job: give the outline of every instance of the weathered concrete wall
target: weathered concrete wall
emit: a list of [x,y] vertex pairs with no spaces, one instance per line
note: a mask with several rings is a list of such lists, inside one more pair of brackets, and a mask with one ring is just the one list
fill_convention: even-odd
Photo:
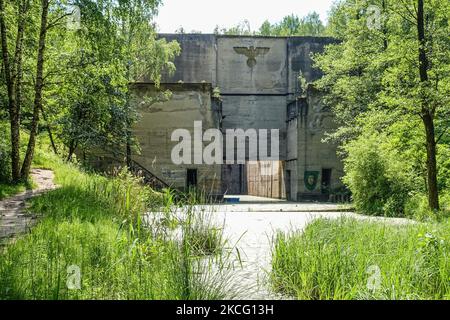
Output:
[[[211,87],[207,85],[166,85],[161,89],[170,89],[173,93],[169,101],[151,104],[147,101],[149,96],[154,95],[155,91],[154,86],[150,84],[137,84],[134,89],[134,103],[139,105],[140,119],[133,129],[138,140],[141,151],[139,155],[134,155],[134,159],[157,176],[174,187],[182,189],[186,187],[186,169],[198,169],[198,186],[214,193],[219,193],[221,188],[221,165],[201,165],[189,164],[175,165],[171,158],[172,149],[178,142],[171,141],[172,132],[177,129],[187,129],[194,137],[194,121],[203,121],[203,132],[210,128],[217,128],[218,124],[211,106]],[[192,146],[191,152],[193,161],[194,150]]]
[[[266,96],[244,95],[229,95],[221,97],[223,101],[222,108],[223,120],[222,124],[224,130],[238,128],[245,129],[268,129],[279,129],[279,159],[283,161],[286,157],[286,125],[285,121],[286,115],[286,98],[283,96]],[[268,131],[268,151],[270,147],[271,140],[270,131]],[[249,154],[247,149],[246,155]]]
[[[268,37],[224,36],[184,34],[162,34],[168,41],[176,40],[181,44],[182,54],[174,60],[177,70],[173,76],[164,75],[163,82],[175,93],[170,101],[149,106],[142,105],[142,118],[135,128],[143,153],[135,158],[163,179],[177,187],[184,187],[186,183],[186,168],[198,168],[198,185],[212,187],[216,191],[251,192],[258,182],[250,182],[243,177],[249,172],[247,167],[220,165],[211,166],[205,165],[176,166],[170,159],[171,148],[177,143],[170,141],[171,132],[177,128],[185,128],[192,131],[194,120],[203,121],[203,129],[213,128],[230,129],[280,129],[280,157],[285,169],[282,176],[286,180],[284,186],[294,200],[300,200],[309,195],[321,195],[322,169],[331,169],[331,188],[339,186],[342,173],[342,165],[336,155],[336,147],[322,142],[325,132],[335,127],[331,113],[322,106],[320,93],[310,87],[306,98],[301,98],[298,77],[300,72],[309,83],[321,77],[320,71],[314,68],[311,54],[323,51],[325,45],[336,41],[329,38],[301,37]],[[155,91],[150,84],[137,85],[137,103],[144,101],[144,96]],[[305,186],[304,172],[317,172],[317,180],[313,191]],[[217,110],[211,101],[211,89],[216,87],[221,91],[221,108]],[[292,117],[288,110],[296,110]],[[174,85],[182,81],[184,85]],[[223,181],[221,189],[221,176]]]
[[289,74],[288,93],[295,93],[298,89],[298,77],[300,73],[304,76],[307,82],[310,83],[320,78],[322,74],[321,74],[320,70],[314,67],[314,63],[312,59],[312,55],[318,53],[323,52],[325,46],[337,41],[333,39],[324,37],[291,37],[287,38],[288,64]]
[[164,75],[161,83],[175,83],[182,81],[185,83],[198,83],[205,82],[216,86],[216,50],[217,52],[216,38],[214,35],[202,34],[160,34],[159,36],[166,39],[168,41],[176,40],[180,45],[181,49],[181,54],[175,59],[176,71],[172,76]]
[[286,194],[287,200],[297,201],[298,187],[298,168],[297,161],[296,159],[294,160],[289,160],[285,162],[286,173],[285,174],[285,184]]
[[298,128],[298,118],[294,118],[294,119],[288,121],[287,123],[286,156],[286,160],[290,160],[297,159],[298,155],[298,136],[297,132]]
[[[287,80],[286,41],[282,38],[244,37],[219,37],[217,41],[218,53],[218,61],[217,72],[218,86],[223,94],[286,94]],[[254,51],[250,48],[253,47]]]
[[[324,143],[325,133],[331,131],[336,128],[331,111],[324,107],[321,101],[321,93],[309,86],[306,104],[302,104],[299,111],[298,126],[298,156],[297,160],[298,182],[297,190],[298,194],[298,200],[307,198],[313,194],[321,193],[322,169],[331,169],[331,181],[330,189],[332,190],[338,187],[342,184],[340,178],[343,174],[343,169],[342,164],[336,154],[336,145],[329,143]],[[307,188],[305,181],[305,172],[312,172],[317,173],[317,183],[313,190]]]

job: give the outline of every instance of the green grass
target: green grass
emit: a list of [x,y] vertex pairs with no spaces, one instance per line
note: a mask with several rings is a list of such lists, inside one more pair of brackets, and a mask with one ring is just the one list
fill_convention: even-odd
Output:
[[432,221],[437,222],[445,220],[450,218],[450,190],[440,192],[440,212],[434,212],[429,209],[428,198],[426,194],[412,194],[408,201],[407,200],[405,211],[408,217],[412,218],[412,219],[424,222],[430,222]]
[[223,234],[223,227],[216,226],[212,221],[208,212],[196,212],[195,214],[190,214],[185,222],[186,226],[185,230],[186,232],[185,236],[186,236],[190,244],[191,249],[193,253],[200,256],[205,255],[209,255],[220,254],[226,243]]
[[29,182],[25,183],[12,184],[6,183],[0,183],[0,200],[13,196],[17,194],[33,188],[33,184]]
[[[331,220],[319,219],[307,226],[304,232],[293,232],[289,234],[279,233],[275,241],[272,264],[271,283],[275,290],[298,299],[450,299],[450,220],[440,223],[405,225],[394,225],[350,219]],[[380,278],[376,278],[379,271]]]
[[[167,207],[172,204],[163,195],[141,185],[138,180],[123,170],[118,176],[108,178],[97,174],[84,172],[74,165],[65,164],[40,149],[36,155],[34,166],[53,169],[55,173],[55,181],[61,188],[32,199],[30,211],[40,216],[39,224],[28,234],[5,246],[0,255],[0,299],[224,299],[232,296],[227,287],[229,279],[224,258],[219,254],[200,258],[198,244],[192,242],[191,233],[187,231],[190,226],[180,222],[183,233],[182,239],[168,238],[168,227],[155,223],[147,224],[141,216],[154,206],[165,203]],[[66,284],[68,280],[73,279],[71,266],[77,266],[81,272],[81,289],[72,291]],[[202,225],[202,215],[193,214],[190,223]],[[219,267],[220,272],[211,269],[212,264]]]

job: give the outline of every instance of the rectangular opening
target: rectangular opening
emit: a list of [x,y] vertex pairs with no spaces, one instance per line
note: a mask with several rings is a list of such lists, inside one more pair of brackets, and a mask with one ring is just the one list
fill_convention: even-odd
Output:
[[330,194],[331,183],[331,179],[332,169],[327,168],[323,168],[325,169],[322,169],[321,179],[321,190],[322,194]]
[[286,192],[286,196],[287,200],[292,200],[291,189],[291,170],[286,170],[285,187]]
[[187,182],[186,184],[187,188],[196,187],[197,187],[197,169],[187,169]]

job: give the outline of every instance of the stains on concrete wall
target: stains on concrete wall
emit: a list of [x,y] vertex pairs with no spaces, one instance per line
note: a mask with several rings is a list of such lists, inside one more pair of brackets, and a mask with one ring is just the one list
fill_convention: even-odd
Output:
[[[331,112],[323,107],[320,93],[311,86],[304,97],[304,88],[300,88],[298,78],[301,73],[309,84],[321,76],[320,71],[315,68],[312,59],[313,54],[324,50],[325,46],[336,41],[330,38],[302,37],[269,37],[223,36],[191,34],[160,34],[168,40],[176,40],[181,44],[182,54],[174,60],[177,70],[173,76],[164,75],[162,83],[174,93],[168,102],[146,105],[144,97],[149,93],[155,93],[152,84],[136,84],[136,101],[141,107],[141,119],[134,129],[141,146],[141,153],[135,156],[140,162],[175,186],[181,188],[187,185],[187,169],[197,169],[199,186],[213,188],[215,192],[253,193],[257,179],[250,185],[248,172],[254,169],[247,164],[242,166],[208,165],[177,166],[171,163],[170,155],[174,142],[170,141],[171,132],[179,127],[192,130],[194,121],[203,121],[203,131],[209,128],[232,129],[280,129],[280,159],[282,168],[280,193],[292,200],[300,200],[325,194],[322,186],[323,178],[328,179],[331,187],[339,186],[342,173],[342,165],[336,155],[336,146],[323,143],[324,133],[335,126]],[[312,187],[305,183],[305,172],[317,172],[317,183]],[[220,99],[211,97],[215,87],[221,91]]]
[[176,83],[181,80],[185,83],[198,83],[205,82],[210,84],[214,87],[216,84],[216,57],[217,47],[216,38],[214,35],[204,34],[160,34],[159,37],[164,38],[168,41],[176,40],[180,44],[181,50],[181,54],[175,59],[176,71],[172,76],[165,74],[162,80],[163,83]]
[[[213,193],[221,193],[221,165],[175,165],[171,158],[171,152],[177,142],[171,141],[171,133],[178,128],[187,129],[193,138],[194,121],[203,120],[203,131],[218,127],[218,123],[211,106],[211,86],[206,84],[189,84],[185,85],[175,84],[163,84],[161,90],[171,90],[172,96],[168,101],[149,104],[145,96],[152,95],[157,95],[158,90],[151,84],[135,84],[134,89],[134,103],[139,105],[140,118],[134,128],[134,132],[138,140],[140,152],[134,155],[134,159],[153,173],[175,188],[184,189],[187,184],[186,178],[188,169],[197,169],[197,182],[199,187]],[[191,160],[194,158],[194,149],[192,148]]]
[[279,129],[280,160],[284,160],[286,152],[286,96],[267,96],[245,95],[227,95],[223,97],[223,104],[222,108],[223,116],[223,129],[229,129],[240,128],[245,130],[248,129]]
[[[217,75],[218,83],[222,93],[227,94],[282,94],[286,93],[287,72],[286,58],[286,44],[283,38],[233,37],[235,38],[218,37],[218,58]],[[254,60],[254,66],[251,68],[248,64],[249,58]],[[239,53],[242,51],[247,53]]]
[[[342,164],[336,153],[336,145],[323,142],[326,132],[332,131],[336,126],[331,110],[327,109],[323,104],[321,98],[321,93],[309,85],[307,92],[307,98],[300,104],[299,116],[298,120],[297,141],[298,154],[297,161],[297,176],[298,180],[297,191],[297,199],[328,199],[329,194],[342,185],[340,178],[343,174],[343,169]],[[317,173],[317,183],[313,184],[310,183],[307,176],[311,176],[311,172]]]

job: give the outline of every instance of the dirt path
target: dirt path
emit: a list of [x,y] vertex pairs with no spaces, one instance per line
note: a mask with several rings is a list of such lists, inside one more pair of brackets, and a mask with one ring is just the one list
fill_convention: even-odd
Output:
[[31,176],[35,184],[37,185],[35,189],[26,191],[9,198],[0,201],[0,241],[9,238],[14,238],[15,235],[26,232],[36,221],[36,217],[25,212],[26,204],[26,200],[43,193],[56,188],[56,186],[53,181],[54,177],[53,170],[33,169],[31,172]]

